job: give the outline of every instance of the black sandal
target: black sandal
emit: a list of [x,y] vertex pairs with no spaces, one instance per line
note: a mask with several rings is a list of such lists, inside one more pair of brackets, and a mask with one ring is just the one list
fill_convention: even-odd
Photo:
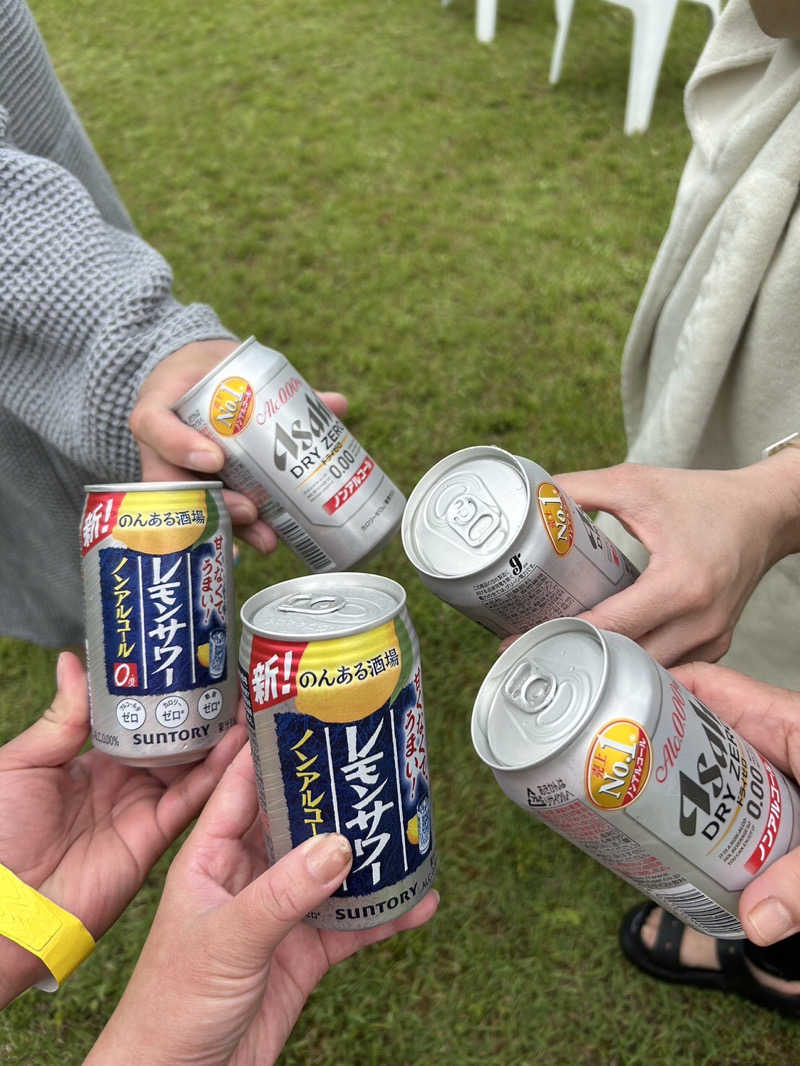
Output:
[[688,967],[680,962],[680,947],[686,925],[667,911],[663,911],[655,943],[652,948],[647,948],[641,938],[642,927],[657,905],[653,902],[646,902],[629,911],[621,924],[619,937],[623,952],[634,965],[649,976],[668,983],[710,988],[734,994],[789,1017],[800,1017],[800,995],[784,995],[760,983],[748,965],[744,951],[745,940],[715,940],[720,970]]

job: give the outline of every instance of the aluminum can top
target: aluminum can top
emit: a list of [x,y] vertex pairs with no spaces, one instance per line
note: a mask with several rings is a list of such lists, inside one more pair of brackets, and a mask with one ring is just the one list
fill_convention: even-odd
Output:
[[262,590],[248,599],[241,608],[241,620],[246,629],[261,636],[279,640],[296,641],[323,640],[351,636],[379,627],[394,618],[405,605],[406,594],[401,585],[382,576],[362,573],[337,573],[304,576],[288,580]]
[[531,768],[554,756],[567,747],[593,715],[604,693],[609,671],[609,650],[602,632],[588,622],[573,618],[558,618],[537,625],[519,638],[499,657],[485,678],[478,693],[473,710],[471,729],[473,745],[482,760],[495,770],[517,770]]
[[84,491],[88,493],[107,492],[122,492],[127,493],[139,491],[148,492],[171,491],[196,491],[210,489],[222,489],[223,485],[221,481],[167,481],[163,482],[136,482],[124,483],[90,484],[84,485]]
[[419,481],[410,495],[402,520],[402,540],[405,552],[416,569],[432,577],[457,579],[478,573],[504,554],[527,520],[531,504],[531,488],[524,468],[514,455],[496,446],[482,445],[461,449],[440,460]]
[[274,355],[281,359],[286,358],[278,352],[259,343],[254,336],[250,336],[218,363],[205,375],[180,397],[178,401],[172,405],[172,410],[178,411],[187,401],[191,399],[211,381],[217,378],[221,370],[240,357],[245,350],[252,345],[258,347],[262,355],[267,354]]

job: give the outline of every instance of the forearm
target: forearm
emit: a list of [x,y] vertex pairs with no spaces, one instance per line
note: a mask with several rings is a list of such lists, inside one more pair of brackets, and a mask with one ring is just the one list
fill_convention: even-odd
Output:
[[0,129],[0,275],[5,280],[0,295],[0,401],[10,411],[71,460],[101,476],[128,478],[136,473],[137,454],[126,425],[143,380],[164,357],[190,342],[231,336],[210,307],[198,304],[182,305],[172,297],[172,272],[164,259],[136,235],[106,223],[82,183],[54,162],[25,154],[3,141]]
[[766,560],[766,569],[788,555],[800,551],[800,447],[785,447],[765,460],[743,469],[740,473],[750,486],[748,496],[754,529],[766,522],[769,533],[768,556]]

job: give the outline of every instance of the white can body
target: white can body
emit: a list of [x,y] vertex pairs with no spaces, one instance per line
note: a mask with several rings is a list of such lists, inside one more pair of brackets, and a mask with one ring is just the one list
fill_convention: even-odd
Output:
[[718,938],[743,938],[737,912],[739,894],[750,881],[800,841],[800,795],[793,784],[635,643],[575,618],[548,621],[525,634],[496,661],[477,696],[472,721],[472,743],[510,799],[696,930]]
[[547,619],[578,614],[631,584],[639,574],[630,562],[600,531],[578,505],[558,489],[548,473],[533,462],[489,445],[460,450],[437,463],[421,480],[411,493],[402,521],[403,547],[424,584],[437,596],[499,636],[518,634]]
[[220,476],[226,485],[254,500],[261,516],[313,572],[346,570],[378,551],[397,533],[406,499],[336,415],[332,413],[284,356],[250,338],[181,398],[175,409],[182,420],[218,443],[227,457]]

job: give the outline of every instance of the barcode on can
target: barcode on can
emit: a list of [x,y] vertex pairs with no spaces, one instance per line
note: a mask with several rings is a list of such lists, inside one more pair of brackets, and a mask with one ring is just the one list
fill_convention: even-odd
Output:
[[[293,518],[279,507],[275,507],[268,515],[267,520],[281,539],[298,555],[302,558],[313,571],[319,572],[334,569],[334,562],[323,550]],[[270,510],[269,505],[265,512]]]
[[704,893],[693,886],[687,884],[678,889],[651,893],[668,909],[689,920],[708,935],[719,937],[742,937],[742,928],[737,918],[722,908]]

